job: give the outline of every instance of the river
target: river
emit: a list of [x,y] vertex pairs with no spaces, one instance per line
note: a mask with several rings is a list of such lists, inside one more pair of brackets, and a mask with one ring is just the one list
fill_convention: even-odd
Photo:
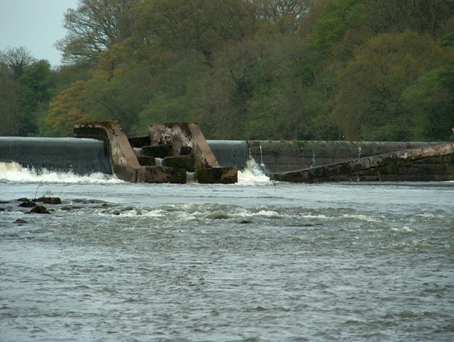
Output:
[[[0,341],[374,341],[453,341],[454,334],[454,182],[426,183],[354,183],[292,184],[270,181],[253,165],[239,174],[239,182],[233,185],[173,184],[131,184],[103,174],[80,176],[64,173],[49,172],[37,175],[14,164],[0,163]],[[61,197],[62,205],[45,204],[50,215],[27,215],[17,199],[21,197],[35,198],[43,195]]]

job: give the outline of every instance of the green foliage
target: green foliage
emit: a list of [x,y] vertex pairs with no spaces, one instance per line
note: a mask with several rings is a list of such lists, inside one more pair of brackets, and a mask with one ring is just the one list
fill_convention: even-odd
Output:
[[87,82],[83,81],[77,81],[71,85],[71,87],[61,92],[50,104],[49,113],[45,121],[46,125],[52,128],[55,133],[60,136],[71,136],[73,133],[73,125],[78,122],[83,121],[88,121],[93,119],[91,115],[86,111],[91,102],[87,100]]
[[303,148],[307,142],[308,141],[303,140],[299,140],[295,139],[294,138],[293,143],[296,145]]
[[195,51],[203,55],[210,63],[210,58],[216,48],[228,41],[241,39],[253,29],[254,21],[252,7],[247,2],[239,0],[155,0],[144,2],[136,8],[137,21],[135,34],[141,41],[162,51],[180,52],[185,51]]
[[1,62],[0,63],[0,120],[2,124],[0,126],[0,136],[19,135],[20,123],[19,116],[21,108],[20,105],[20,96],[21,88],[19,82],[16,81],[11,71],[7,65]]
[[402,95],[406,88],[415,85],[419,77],[430,70],[446,63],[449,59],[449,55],[428,35],[421,36],[411,31],[406,31],[400,34],[381,34],[371,39],[354,52],[355,57],[339,75],[339,89],[336,106],[333,113],[333,117],[344,132],[346,139],[377,140],[412,140],[411,114],[402,103]]
[[[53,83],[52,75],[49,62],[44,60],[36,61],[30,57],[31,64],[27,65],[22,62],[18,62],[21,66],[19,72],[18,65],[11,65],[1,64],[1,73],[0,84],[1,94],[0,99],[1,117],[3,117],[4,127],[0,132],[1,135],[18,135],[22,136],[33,135],[37,135],[39,132],[40,117],[45,115],[50,97],[49,89],[52,87]],[[23,61],[23,57],[19,56],[21,61]]]
[[166,93],[155,93],[148,106],[144,110],[140,112],[138,125],[134,127],[134,130],[137,134],[151,123],[168,122],[191,121],[187,119],[189,115],[189,109],[183,97],[175,98]]
[[263,32],[270,34],[277,33],[285,35],[291,35],[298,31],[307,14],[310,1],[304,0],[257,0],[252,2],[256,5],[257,21],[258,28]]
[[132,33],[135,18],[132,12],[132,8],[139,3],[139,0],[80,0],[77,9],[69,9],[65,14],[64,26],[68,31],[66,37],[56,43],[56,47],[63,52],[63,59],[67,62],[84,62],[93,63],[97,62],[102,52],[111,48],[116,44],[126,40]]
[[403,94],[403,99],[404,103],[407,107],[408,111],[412,113],[410,120],[414,139],[428,141],[446,141],[450,140],[454,126],[454,62],[450,64],[431,70],[420,77],[415,85],[407,88]]
[[331,0],[325,5],[323,13],[316,23],[311,36],[312,41],[316,50],[320,53],[326,56],[332,56],[335,52],[335,46],[342,42],[346,34],[349,30],[356,30],[361,26],[364,6],[362,0]]
[[454,39],[453,2],[441,0],[284,0],[80,0],[77,8],[68,10],[64,20],[69,34],[58,43],[68,64],[54,71],[43,61],[38,62],[24,49],[12,49],[0,53],[0,118],[4,124],[0,128],[0,134],[72,135],[73,122],[84,120],[119,120],[128,134],[144,135],[149,123],[163,121],[197,121],[208,139],[249,139],[293,141],[351,139],[382,140],[448,140],[453,124],[453,75]]
[[454,5],[452,1],[440,0],[365,0],[365,25],[374,35],[382,33],[401,33],[406,30],[410,30],[419,34],[427,33],[435,38],[439,38],[446,34],[454,31],[454,23],[453,19],[454,11]]

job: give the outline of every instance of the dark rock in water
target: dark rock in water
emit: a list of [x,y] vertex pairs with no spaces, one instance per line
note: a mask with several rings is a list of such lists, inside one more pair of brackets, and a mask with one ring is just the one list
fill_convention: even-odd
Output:
[[219,220],[229,219],[231,217],[224,213],[214,213],[212,214],[207,216],[208,219]]
[[23,202],[18,206],[21,207],[33,207],[35,206],[35,202],[28,200],[27,200]]
[[239,224],[250,224],[253,222],[248,220],[243,220],[239,222],[241,223]]
[[23,219],[17,219],[14,223],[20,224],[24,224],[28,222],[27,221]]
[[60,198],[58,197],[41,197],[37,199],[35,199],[35,202],[40,202],[48,204],[61,204],[62,202]]
[[49,212],[46,207],[42,206],[36,205],[28,212],[25,213],[28,214],[49,214]]
[[26,202],[31,200],[25,197],[21,197],[23,198],[20,198],[16,201]]

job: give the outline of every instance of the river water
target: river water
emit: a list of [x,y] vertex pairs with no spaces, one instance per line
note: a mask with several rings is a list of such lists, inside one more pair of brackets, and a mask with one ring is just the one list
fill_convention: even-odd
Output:
[[[37,175],[12,164],[2,163],[0,170],[0,341],[323,341],[330,340],[361,341],[453,341],[454,335],[454,183],[361,183],[291,184],[271,182],[252,166],[241,173],[239,183],[234,185],[170,184],[130,184],[102,174],[79,176],[51,172]],[[21,197],[35,198],[43,195],[61,197],[63,204],[56,205],[46,204],[50,215],[27,215],[17,199]],[[16,223],[21,218],[27,223]]]

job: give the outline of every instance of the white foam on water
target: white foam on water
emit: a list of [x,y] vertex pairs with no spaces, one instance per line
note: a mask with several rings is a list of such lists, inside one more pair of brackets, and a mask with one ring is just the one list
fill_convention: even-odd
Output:
[[414,230],[406,226],[405,226],[401,228],[395,228],[393,227],[389,229],[392,232],[409,233],[413,233],[414,231]]
[[359,214],[356,215],[344,214],[343,217],[349,219],[357,219],[362,221],[373,222],[381,222],[382,220],[381,218],[374,216],[370,216]]
[[329,218],[325,215],[323,214],[300,214],[299,217],[306,218],[322,219],[326,219]]
[[159,209],[154,210],[146,211],[148,210],[142,210],[142,214],[143,216],[156,217],[162,217],[166,215],[166,214],[163,210]]
[[258,212],[250,215],[252,216],[256,216],[273,217],[277,217],[281,216],[275,211],[269,210],[261,210]]
[[268,176],[266,176],[262,169],[257,162],[253,159],[249,159],[246,163],[246,167],[243,171],[238,171],[238,184],[245,185],[271,185],[275,184],[273,183]]
[[[85,175],[78,175],[71,172],[61,172],[44,169],[39,170],[26,168],[15,162],[8,163],[0,162],[0,182],[38,183],[74,183],[87,184],[116,183],[125,183],[114,175],[108,175],[99,172]],[[238,171],[238,184],[243,185],[272,185],[275,183],[269,179],[254,159],[247,161],[246,167],[243,171]]]
[[90,184],[113,183],[125,183],[114,175],[108,175],[99,172],[85,175],[77,175],[71,172],[62,172],[50,171],[46,169],[34,170],[36,169],[28,169],[15,162],[8,163],[0,162],[0,182],[38,183],[69,183]]

